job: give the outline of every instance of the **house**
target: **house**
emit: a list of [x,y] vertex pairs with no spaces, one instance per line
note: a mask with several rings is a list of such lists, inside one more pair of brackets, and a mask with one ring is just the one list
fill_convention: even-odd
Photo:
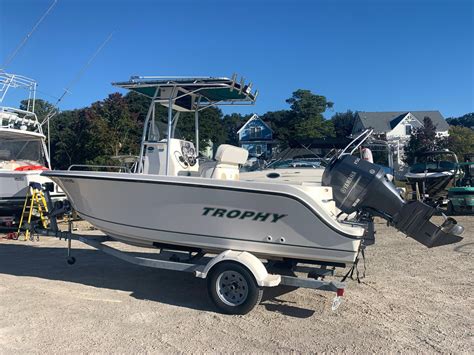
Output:
[[385,112],[357,112],[352,132],[353,136],[367,129],[372,128],[375,136],[385,139],[393,149],[395,161],[394,160],[395,168],[403,166],[403,161],[404,147],[408,142],[410,138],[412,130],[423,126],[424,117],[429,117],[436,127],[437,136],[448,136],[449,125],[439,111],[407,111]]
[[249,151],[249,156],[258,157],[263,155],[268,157],[272,154],[273,131],[258,115],[254,114],[237,132],[239,140],[239,146]]
[[374,134],[379,135],[384,135],[388,141],[399,140],[406,142],[410,137],[412,129],[421,127],[425,117],[429,117],[436,127],[437,134],[441,136],[448,136],[449,125],[439,111],[399,111],[397,112],[357,112],[352,133],[356,134],[366,129],[370,128],[374,129]]

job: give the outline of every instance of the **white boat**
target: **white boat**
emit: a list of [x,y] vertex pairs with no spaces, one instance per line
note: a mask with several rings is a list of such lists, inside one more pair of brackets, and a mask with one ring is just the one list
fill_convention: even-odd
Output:
[[431,151],[424,152],[415,156],[415,161],[413,165],[409,167],[408,171],[405,175],[405,178],[412,188],[412,190],[417,192],[428,202],[434,202],[441,201],[447,197],[447,188],[450,182],[454,180],[458,169],[458,160],[456,154],[446,149],[447,150]]
[[[423,211],[423,215],[397,213],[405,206],[393,187],[384,184],[385,179],[372,164],[366,165],[355,163],[353,172],[346,175],[347,179],[341,180],[342,173],[347,166],[347,159],[341,155],[326,171],[328,185],[274,183],[240,180],[239,166],[247,161],[248,153],[245,149],[223,144],[217,150],[214,162],[199,164],[197,157],[199,138],[199,112],[209,107],[221,105],[254,104],[257,95],[243,81],[237,82],[235,78],[208,78],[133,77],[130,81],[113,84],[134,91],[151,98],[151,103],[144,127],[139,157],[134,173],[118,173],[91,171],[45,171],[43,175],[49,177],[61,186],[79,215],[110,236],[124,242],[161,248],[183,248],[190,251],[217,252],[230,249],[247,252],[270,259],[287,259],[310,262],[326,265],[341,266],[354,263],[365,238],[373,238],[373,223],[370,215],[362,214],[351,220],[338,220],[341,211],[336,206],[336,202],[344,212],[346,201],[351,201],[350,208],[360,204],[362,209],[372,207],[370,199],[361,199],[358,181],[369,182],[384,194],[382,200],[395,199],[390,210],[392,221],[397,227],[421,242],[429,246],[455,242],[460,239],[450,239],[446,224],[443,231],[424,219],[431,211]],[[174,138],[174,131],[181,112],[194,112],[196,131],[195,143]],[[158,131],[154,114],[156,102],[168,107],[168,123],[166,135]],[[411,228],[413,217],[417,220],[421,236]],[[348,196],[342,199],[339,192],[334,198],[332,186]],[[362,185],[365,193],[368,186]]]
[[277,160],[262,169],[251,171],[241,171],[240,178],[241,180],[250,181],[257,181],[275,183],[282,183],[293,184],[310,183],[321,186],[323,173],[326,166],[326,163],[320,160],[302,159]]
[[[295,141],[290,142],[290,146],[284,149],[280,152],[267,164],[264,162],[260,164],[254,164],[254,166],[242,166],[240,179],[248,181],[258,181],[275,183],[299,184],[304,183],[317,185],[321,185],[323,173],[329,160],[319,155],[322,151],[321,147],[326,150],[333,149],[333,140],[329,146],[326,141],[322,140],[316,143],[319,144],[319,148],[310,147],[314,142],[308,144],[307,142],[302,143]],[[340,148],[345,148],[346,144]]]
[[40,175],[44,171],[50,169],[49,156],[45,142],[45,136],[42,131],[41,125],[34,111],[34,107],[36,84],[33,80],[22,76],[0,72],[0,104],[10,88],[26,88],[29,92],[29,98],[26,110],[0,106],[0,216],[14,216],[21,213],[30,183],[50,184],[50,193],[53,200],[64,199],[66,195],[50,179]]

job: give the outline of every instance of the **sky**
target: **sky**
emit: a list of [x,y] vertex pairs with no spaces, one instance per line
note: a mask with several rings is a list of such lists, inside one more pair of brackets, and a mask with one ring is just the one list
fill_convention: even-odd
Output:
[[[387,111],[438,110],[446,117],[455,117],[474,111],[474,4],[473,0],[360,0],[266,1],[186,0],[164,1],[140,0],[58,0],[56,5],[7,67],[6,71],[34,78],[38,83],[38,97],[54,103],[69,85],[71,90],[59,105],[62,110],[85,107],[119,90],[111,86],[111,82],[128,80],[131,75],[231,76],[235,73],[246,78],[260,92],[255,107],[227,108],[223,112],[258,113],[289,108],[285,101],[296,89],[308,89],[335,103],[334,108],[325,114],[329,118],[334,112],[357,111]],[[4,64],[54,0],[0,0],[0,62]],[[110,33],[114,34],[77,82],[73,80]],[[17,106],[18,98],[12,94],[3,103]]]

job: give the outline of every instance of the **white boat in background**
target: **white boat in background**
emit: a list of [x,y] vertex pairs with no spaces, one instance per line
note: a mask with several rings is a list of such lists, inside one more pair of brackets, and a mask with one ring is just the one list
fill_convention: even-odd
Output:
[[310,184],[321,185],[323,173],[327,164],[323,159],[286,159],[284,160],[280,160],[270,163],[269,165],[262,169],[251,171],[242,171],[240,177],[241,180],[250,181],[257,181],[275,183],[280,183],[297,184],[306,183]]
[[448,186],[454,179],[458,171],[458,160],[456,154],[446,149],[445,150],[431,151],[424,152],[416,156],[414,164],[410,167],[404,177],[411,186],[413,191],[417,193],[421,199],[429,203],[438,203],[447,198],[447,190]]
[[14,88],[22,88],[27,90],[29,96],[25,110],[9,107],[0,106],[0,217],[16,216],[21,213],[30,183],[50,184],[50,193],[53,200],[64,199],[66,195],[50,179],[41,175],[43,171],[50,169],[50,161],[41,125],[34,111],[36,84],[33,80],[22,76],[7,73],[0,71],[0,103],[2,103],[9,89]]

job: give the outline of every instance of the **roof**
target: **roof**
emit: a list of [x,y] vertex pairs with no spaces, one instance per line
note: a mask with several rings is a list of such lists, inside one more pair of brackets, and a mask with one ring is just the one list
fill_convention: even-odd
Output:
[[446,131],[449,129],[449,125],[439,111],[406,111],[384,112],[366,112],[360,111],[356,113],[365,128],[373,128],[376,133],[388,132],[395,128],[405,117],[409,113],[421,122],[422,124],[424,117],[429,117],[438,130],[436,131]]
[[[169,98],[172,92],[174,100],[173,108],[182,111],[194,111],[202,107],[207,107],[211,105],[254,104],[258,93],[251,93],[251,84],[245,84],[243,79],[239,82],[236,81],[236,75],[232,79],[221,77],[133,77],[127,82],[119,82],[111,83],[115,86],[131,90],[155,100],[165,106],[167,106]],[[154,96],[158,88],[158,96]]]
[[252,120],[256,120],[257,119],[261,121],[272,133],[273,131],[270,126],[261,119],[257,114],[253,114],[247,121],[237,132],[238,135]]
[[18,141],[25,140],[38,140],[45,139],[45,136],[41,133],[23,130],[11,128],[0,127],[0,138],[2,141],[5,140],[20,140]]

